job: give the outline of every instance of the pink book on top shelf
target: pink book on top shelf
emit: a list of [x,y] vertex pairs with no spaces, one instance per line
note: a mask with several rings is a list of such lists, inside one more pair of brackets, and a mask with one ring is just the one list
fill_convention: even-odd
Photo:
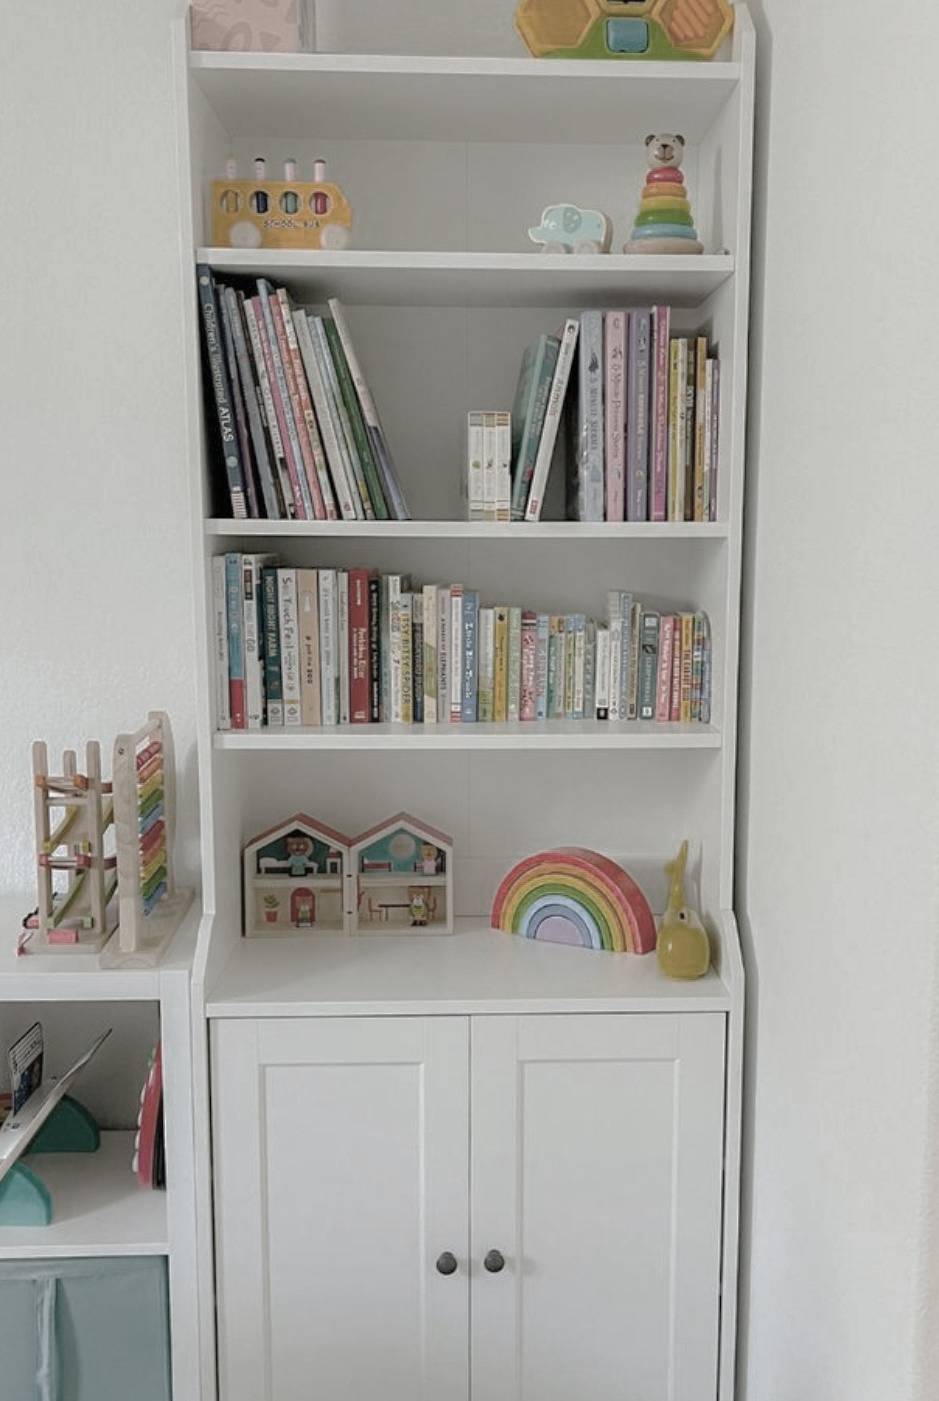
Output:
[[650,503],[649,520],[656,522],[665,522],[667,517],[668,456],[669,352],[670,308],[666,305],[657,304],[652,309],[652,344],[651,429]]

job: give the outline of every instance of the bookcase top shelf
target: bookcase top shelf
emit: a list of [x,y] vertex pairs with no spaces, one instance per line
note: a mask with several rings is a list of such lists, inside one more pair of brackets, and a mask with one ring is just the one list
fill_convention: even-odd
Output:
[[631,299],[688,307],[697,306],[734,274],[734,257],[729,254],[695,256],[557,255],[535,253],[350,250],[331,252],[320,250],[241,250],[205,247],[197,249],[196,262],[206,263],[223,276],[263,276],[286,283],[296,295],[318,299],[336,295],[346,303],[363,305],[601,307]]
[[622,64],[600,61],[541,61],[528,58],[464,58],[319,54],[201,53],[189,54],[190,73],[230,137],[287,138],[314,131],[319,139],[435,140],[441,142],[502,142],[510,131],[514,142],[621,144],[631,139],[641,142],[647,129],[680,130],[692,144],[709,128],[741,80],[739,62]]
[[378,750],[550,750],[568,752],[575,749],[720,749],[723,735],[715,726],[696,723],[662,725],[632,721],[628,725],[601,721],[556,721],[545,722],[419,725],[380,723],[319,727],[274,728],[215,732],[215,748],[241,752],[289,750],[332,751],[346,749],[355,751]]

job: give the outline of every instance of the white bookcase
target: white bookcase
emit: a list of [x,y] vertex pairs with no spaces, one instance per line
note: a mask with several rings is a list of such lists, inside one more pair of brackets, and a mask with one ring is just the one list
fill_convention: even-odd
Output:
[[[753,25],[741,5],[728,53],[709,63],[547,62],[519,56],[474,57],[471,25],[461,55],[188,53],[180,42],[179,88],[190,299],[185,311],[193,501],[205,912],[195,957],[194,1007],[209,1025],[196,1083],[197,1157],[202,1308],[209,1317],[215,1260],[221,1401],[291,1401],[320,1385],[325,1394],[494,1401],[636,1394],[731,1401],[734,1357],[743,974],[732,899],[754,64]],[[211,557],[237,549],[273,551],[284,564],[408,571],[417,581],[460,580],[492,601],[601,616],[609,587],[709,613],[715,654],[709,725],[563,722],[216,732],[212,710]],[[673,335],[706,330],[720,352],[722,385],[718,518],[711,524],[577,524],[550,509],[542,524],[486,525],[461,520],[462,433],[468,408],[510,406],[522,350],[568,312],[657,301],[671,305]],[[194,267],[198,260],[225,274],[268,275],[310,308],[341,297],[415,518],[405,523],[238,522],[209,515]],[[301,810],[341,831],[360,831],[403,808],[453,836],[456,932],[452,936],[243,938],[240,851],[249,839]],[[541,945],[488,929],[496,884],[520,858],[556,845],[593,846],[625,864],[660,912],[667,888],[663,867],[687,837],[694,896],[713,936],[713,969],[698,983],[669,982],[654,960]],[[305,173],[320,156],[354,208],[353,249],[341,252],[250,251],[209,247],[207,187],[233,155],[243,171],[260,152],[273,172],[291,155]],[[679,130],[686,139],[684,173],[704,256],[623,256],[644,178],[646,133]],[[539,254],[526,235],[546,205],[565,199],[609,212],[614,222],[613,253],[579,258]]]

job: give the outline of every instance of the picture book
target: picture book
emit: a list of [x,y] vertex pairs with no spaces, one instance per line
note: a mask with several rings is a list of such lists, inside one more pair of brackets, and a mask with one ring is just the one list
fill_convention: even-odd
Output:
[[576,474],[576,491],[572,493],[575,518],[582,521],[601,521],[604,517],[604,456],[605,438],[604,415],[604,371],[603,312],[590,308],[580,314],[574,469]]
[[648,519],[649,409],[651,309],[647,307],[637,307],[629,311],[626,431],[626,519],[630,521],[644,521]]
[[341,341],[380,475],[385,498],[393,518],[400,520],[410,519],[410,514],[402,491],[397,472],[372,394],[361,368],[341,301],[334,297],[328,299],[328,305]]
[[613,308],[604,315],[604,364],[605,378],[604,401],[604,479],[605,491],[604,516],[607,521],[621,521],[625,519],[625,439],[626,417],[626,310]]
[[215,282],[210,268],[204,264],[198,264],[196,272],[209,386],[214,406],[230,508],[234,519],[246,519],[248,515],[244,472],[225,360]]
[[522,520],[524,516],[560,343],[558,335],[544,333],[528,346],[522,357],[512,414],[512,460],[511,519]]
[[524,518],[529,521],[540,521],[548,473],[551,465],[579,332],[579,321],[575,318],[568,318],[565,322],[559,338],[560,343],[550,391],[526,504]]

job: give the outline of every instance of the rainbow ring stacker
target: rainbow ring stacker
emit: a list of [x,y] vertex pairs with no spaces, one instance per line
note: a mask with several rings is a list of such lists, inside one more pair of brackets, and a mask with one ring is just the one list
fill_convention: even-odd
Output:
[[622,248],[625,253],[656,254],[700,254],[704,250],[694,227],[681,167],[684,153],[684,138],[679,134],[662,133],[648,136],[645,141],[649,168],[641,195],[639,210],[629,239]]

